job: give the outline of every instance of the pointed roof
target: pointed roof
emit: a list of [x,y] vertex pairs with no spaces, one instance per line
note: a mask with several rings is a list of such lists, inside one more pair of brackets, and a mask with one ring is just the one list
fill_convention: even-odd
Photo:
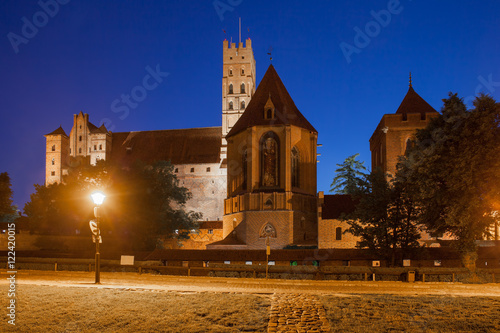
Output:
[[106,128],[103,123],[99,128],[90,122],[88,122],[88,126],[90,133],[100,133],[107,134],[108,132]]
[[[230,137],[250,127],[258,125],[294,125],[318,133],[315,129],[300,112],[297,108],[272,64],[271,64],[267,70],[248,106],[243,114],[226,136]],[[275,112],[276,116],[272,119],[265,119],[263,116],[263,110],[270,99],[275,108]]]
[[437,111],[431,106],[419,95],[415,92],[412,86],[410,81],[409,89],[407,93],[399,107],[396,112],[396,114],[421,113],[419,114],[432,113],[437,113]]
[[63,135],[67,137],[67,135],[63,129],[62,126],[58,126],[60,127],[50,133],[49,133],[44,136],[53,135]]

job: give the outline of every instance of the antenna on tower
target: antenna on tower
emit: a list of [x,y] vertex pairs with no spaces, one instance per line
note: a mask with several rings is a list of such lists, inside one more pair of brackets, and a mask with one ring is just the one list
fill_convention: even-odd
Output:
[[241,16],[239,19],[239,43],[241,43]]
[[409,87],[412,87],[412,79],[411,70],[409,73]]

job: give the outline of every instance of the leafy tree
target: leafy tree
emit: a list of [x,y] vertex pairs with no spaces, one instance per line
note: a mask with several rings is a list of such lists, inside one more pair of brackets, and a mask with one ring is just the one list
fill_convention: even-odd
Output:
[[356,159],[359,153],[353,155],[346,158],[342,164],[336,164],[339,168],[336,169],[336,175],[332,182],[330,191],[339,194],[353,194],[356,192],[363,182],[363,178],[367,175],[363,172],[367,169],[363,166],[364,162],[357,161]]
[[458,238],[458,247],[464,254],[464,258],[473,258],[476,249],[475,240],[481,239],[493,222],[494,211],[499,209],[500,195],[500,115],[500,107],[490,96],[480,95],[474,102],[474,109],[467,110],[463,100],[455,94],[450,93],[448,98],[443,100],[444,105],[439,116],[432,120],[426,128],[417,132],[414,147],[410,149],[408,156],[402,160],[398,167],[401,173],[406,174],[417,196],[419,206],[422,211],[421,221],[429,231],[439,233],[450,232]]
[[187,189],[179,186],[177,178],[173,173],[173,166],[167,162],[158,162],[151,165],[137,164],[128,169],[122,168],[105,161],[99,161],[95,166],[87,165],[72,169],[63,184],[57,184],[46,186],[35,185],[36,190],[25,207],[26,214],[30,217],[38,232],[55,234],[74,233],[75,228],[88,232],[88,221],[93,218],[93,204],[89,196],[96,188],[105,191],[107,198],[101,209],[101,227],[103,236],[110,233],[120,236],[130,249],[150,249],[155,247],[158,236],[163,235],[167,237],[187,237],[190,229],[197,229],[197,222],[201,217],[200,213],[184,212],[184,204],[192,197]]
[[376,170],[365,177],[363,184],[356,188],[352,196],[357,202],[354,212],[342,217],[351,227],[346,231],[361,238],[358,248],[367,248],[377,253],[382,257],[390,262],[392,266],[402,263],[402,258],[397,256],[398,249],[402,250],[400,255],[405,256],[414,248],[419,247],[418,241],[420,234],[417,225],[418,210],[408,193],[407,187],[403,179],[388,181],[385,175],[380,171]]
[[13,204],[12,199],[13,193],[11,188],[11,184],[10,177],[7,172],[2,172],[4,173],[0,173],[0,223],[3,222],[7,223],[14,222],[17,218],[17,207]]

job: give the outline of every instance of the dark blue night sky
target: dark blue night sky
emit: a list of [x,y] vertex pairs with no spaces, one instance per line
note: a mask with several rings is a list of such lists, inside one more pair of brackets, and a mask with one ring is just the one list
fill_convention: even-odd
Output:
[[[242,39],[251,38],[257,65],[257,82],[261,80],[269,64],[268,49],[273,48],[273,64],[299,109],[319,132],[319,139],[318,190],[328,191],[336,166],[348,156],[360,152],[360,159],[370,163],[369,139],[384,113],[394,113],[408,90],[408,72],[413,72],[413,88],[438,111],[449,91],[456,92],[469,103],[477,92],[485,92],[500,100],[500,2],[495,0],[475,1],[410,1],[271,1],[229,0],[211,1],[139,1],[51,0],[33,1],[3,0],[0,5],[0,76],[1,106],[0,131],[2,146],[0,172],[8,172],[12,178],[15,203],[22,209],[34,189],[33,184],[44,184],[45,140],[43,136],[61,125],[68,134],[72,125],[72,115],[81,111],[89,114],[91,122],[99,126],[103,120],[112,131],[148,130],[214,126],[221,125],[222,40],[238,40],[238,18],[242,17]],[[164,73],[158,85],[132,107],[123,108],[124,104],[113,102],[139,85],[148,72],[147,67]]]

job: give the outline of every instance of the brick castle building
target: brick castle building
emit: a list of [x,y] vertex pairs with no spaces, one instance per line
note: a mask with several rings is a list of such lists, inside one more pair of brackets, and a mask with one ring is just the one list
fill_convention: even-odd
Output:
[[[222,126],[173,130],[109,132],[104,125],[98,127],[91,123],[88,115],[81,112],[73,116],[73,125],[69,137],[61,127],[46,135],[46,185],[61,182],[71,167],[81,163],[94,164],[99,160],[108,160],[126,166],[138,160],[148,163],[160,160],[170,161],[181,186],[187,187],[194,197],[186,203],[186,209],[204,213],[201,231],[184,244],[185,248],[238,249],[254,249],[265,248],[267,242],[276,249],[292,245],[325,248],[353,248],[358,240],[343,233],[347,225],[339,220],[340,212],[352,209],[352,202],[344,196],[317,194],[316,163],[317,132],[297,108],[273,66],[269,66],[260,84],[256,87],[256,66],[250,39],[246,39],[246,45],[223,42],[222,105]],[[404,154],[408,141],[418,128],[423,128],[437,112],[414,91],[410,83],[410,89],[395,114],[384,115],[371,138],[372,168],[381,167],[385,172],[394,173],[398,156]]]

